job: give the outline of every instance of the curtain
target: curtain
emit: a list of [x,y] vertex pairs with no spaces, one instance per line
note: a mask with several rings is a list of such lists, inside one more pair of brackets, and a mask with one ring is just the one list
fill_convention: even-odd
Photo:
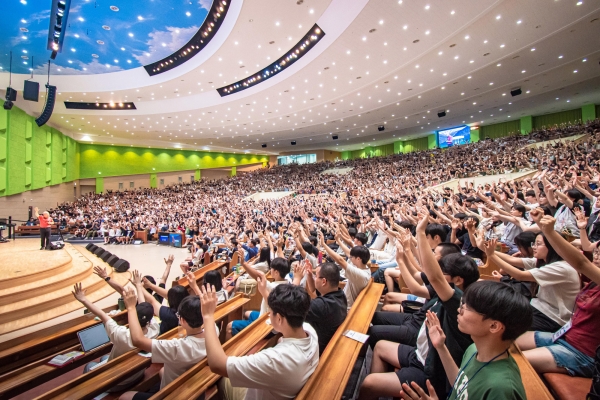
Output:
[[403,153],[410,153],[416,151],[428,150],[428,137],[422,137],[424,138],[420,138],[411,140],[404,142],[403,149]]

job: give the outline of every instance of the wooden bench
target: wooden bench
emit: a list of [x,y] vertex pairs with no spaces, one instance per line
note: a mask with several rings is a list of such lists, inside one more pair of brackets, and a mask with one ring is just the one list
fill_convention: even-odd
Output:
[[515,360],[520,370],[522,380],[528,400],[552,400],[553,398],[548,389],[519,348],[514,344],[510,349],[510,354]]
[[335,400],[340,399],[344,392],[352,371],[363,345],[364,344],[344,336],[346,329],[366,334],[382,293],[384,285],[375,283],[371,280],[366,288],[362,290],[350,310],[345,320],[334,335],[321,356],[318,366],[296,398],[298,400],[305,400],[322,399]]
[[592,382],[592,378],[574,377],[564,374],[554,373],[547,373],[542,375],[548,387],[557,400],[585,400],[587,395],[590,390]]
[[[195,276],[196,281],[199,285],[201,284],[205,274],[209,271],[218,270],[224,266],[228,262],[219,260],[208,264],[193,272]],[[172,282],[172,287],[178,286],[182,286],[186,288],[191,294],[191,288],[189,287],[189,283],[187,278],[185,276],[181,278]]]
[[[140,356],[137,348],[110,361],[94,370],[80,376],[37,398],[38,399],[90,399],[115,386],[120,382],[153,365],[150,358]],[[239,295],[217,306],[215,313],[215,322],[228,321],[240,317],[241,309],[247,301],[243,296]],[[160,368],[156,367],[150,374],[146,374],[146,379],[135,387],[128,390],[147,390],[151,384],[157,381]],[[166,340],[174,339],[180,334],[179,326],[161,335],[157,339]]]
[[[81,351],[77,335],[78,331],[88,328],[101,322],[94,319],[94,314],[85,314],[85,315],[66,322],[57,326],[50,327],[16,339],[2,343],[0,354],[0,398],[11,397],[15,396],[89,362],[100,356],[110,352],[112,344],[95,349],[84,356],[61,368],[55,367],[47,364],[53,357],[72,351]],[[112,317],[121,325],[127,322],[127,312],[123,311]],[[103,309],[107,313],[117,308],[113,306]]]
[[[194,399],[211,389],[210,394],[215,394],[217,389],[213,387],[221,377],[221,376],[212,372],[208,366],[207,359],[204,359],[161,390],[151,398],[152,400],[167,399]],[[227,356],[241,356],[257,352],[265,348],[275,345],[279,335],[276,335],[271,338],[267,339],[272,330],[272,325],[265,323],[268,318],[268,314],[264,314],[250,325],[223,345],[223,348]]]
[[[39,225],[30,226],[24,225],[16,226],[15,235],[18,234],[21,236],[33,234],[35,235],[39,235],[40,233],[40,229]],[[52,225],[51,228],[51,234],[58,234],[59,230],[59,229],[58,225]],[[68,233],[68,229],[64,229],[60,231],[63,233]]]

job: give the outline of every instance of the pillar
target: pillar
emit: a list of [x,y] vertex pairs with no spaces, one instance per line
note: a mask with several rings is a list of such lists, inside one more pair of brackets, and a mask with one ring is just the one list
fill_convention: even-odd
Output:
[[157,174],[155,173],[151,173],[150,176],[150,188],[157,188]]
[[428,149],[433,149],[437,147],[437,139],[436,134],[432,134],[428,136]]
[[234,166],[231,168],[231,172],[230,176],[232,177],[236,176],[237,172],[237,168],[238,167]]
[[582,107],[582,119],[583,123],[586,123],[587,121],[591,121],[596,119],[596,109],[595,104],[587,104],[583,106]]
[[197,182],[197,180],[201,180],[201,171],[200,169],[196,169],[195,172],[194,178]]
[[480,132],[479,128],[470,131],[470,141],[471,143],[475,143],[479,141],[480,139]]
[[104,188],[103,183],[103,177],[97,177],[96,180],[96,194],[100,194],[103,193]]
[[521,133],[522,135],[526,135],[530,133],[533,129],[533,117],[531,116],[525,116],[520,118],[520,127]]

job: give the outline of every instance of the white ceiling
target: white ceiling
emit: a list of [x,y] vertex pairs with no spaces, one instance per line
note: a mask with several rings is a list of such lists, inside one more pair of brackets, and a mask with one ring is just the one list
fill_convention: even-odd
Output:
[[[266,153],[314,149],[351,150],[431,134],[434,130],[464,123],[483,125],[579,107],[585,103],[600,103],[600,2],[591,0],[430,0],[359,0],[249,1],[233,0],[228,25],[209,52],[162,76],[149,78],[141,68],[112,74],[51,77],[51,83],[57,85],[60,93],[50,124],[78,139],[103,143]],[[238,80],[265,67],[289,50],[317,22],[327,35],[304,57],[274,78],[245,91],[221,98],[214,89]],[[136,102],[137,111],[66,110],[62,101]],[[16,105],[38,116],[44,104],[18,100]],[[522,96],[510,97],[510,88],[522,87]],[[0,73],[0,85],[8,86],[8,75]],[[449,110],[446,118],[437,118],[438,110]],[[385,124],[386,131],[379,133],[376,126]],[[330,134],[339,134],[339,140],[333,141]],[[298,146],[290,146],[290,140],[297,140]],[[45,83],[45,76],[35,79]]]

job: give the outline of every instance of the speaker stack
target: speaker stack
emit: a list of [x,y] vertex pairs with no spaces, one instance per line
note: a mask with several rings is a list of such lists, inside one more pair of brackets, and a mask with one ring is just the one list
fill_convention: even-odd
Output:
[[86,249],[94,254],[115,269],[116,272],[126,272],[130,267],[129,262],[125,260],[120,258],[101,247],[99,247],[91,243],[86,245]]

